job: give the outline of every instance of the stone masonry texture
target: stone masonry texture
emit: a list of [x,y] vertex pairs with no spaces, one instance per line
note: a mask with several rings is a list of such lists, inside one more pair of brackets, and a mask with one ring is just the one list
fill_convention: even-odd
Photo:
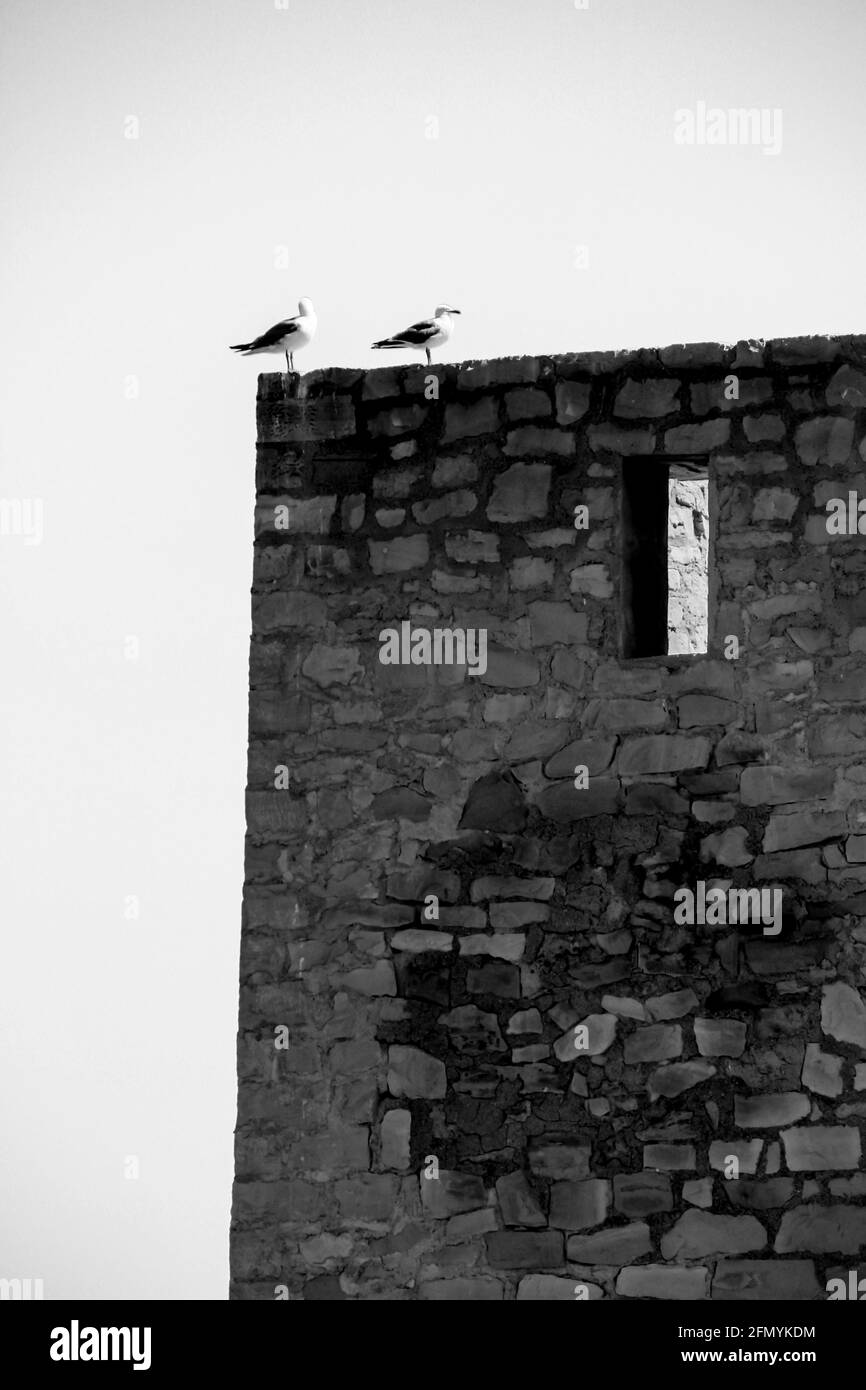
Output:
[[[866,338],[820,338],[361,370],[259,377],[245,886],[240,957],[239,1074],[230,1297],[247,1300],[824,1299],[828,1279],[856,1267],[866,1238],[866,541],[827,530],[827,500],[866,494]],[[680,484],[674,497],[709,569],[707,652],[624,658],[624,470],[688,458],[705,469],[705,492]],[[381,663],[381,630],[412,627],[486,632],[487,666]],[[779,931],[745,920],[675,920],[675,893],[698,885],[781,892]]]

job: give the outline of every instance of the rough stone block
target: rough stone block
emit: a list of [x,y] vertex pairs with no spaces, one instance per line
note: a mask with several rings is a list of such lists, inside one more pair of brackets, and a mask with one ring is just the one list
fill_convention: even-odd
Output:
[[396,996],[397,990],[393,965],[388,961],[377,961],[372,967],[361,967],[346,974],[341,982],[345,988],[369,997],[384,996]]
[[[550,1275],[526,1275],[520,1280],[516,1297],[517,1301],[575,1301],[576,1280],[572,1277],[567,1278]],[[603,1291],[599,1286],[581,1281],[588,1292],[587,1302],[603,1298]]]
[[730,421],[726,419],[713,419],[700,424],[688,424],[672,427],[665,432],[664,444],[667,453],[691,453],[704,454],[727,444],[730,436]]
[[755,856],[748,847],[748,839],[749,833],[746,827],[736,826],[708,836],[701,842],[700,849],[701,859],[706,862],[711,862],[724,867],[741,867],[752,862]]
[[702,1259],[708,1256],[743,1254],[764,1249],[767,1244],[767,1232],[758,1220],[751,1216],[728,1216],[692,1209],[685,1213],[661,1239],[661,1251],[663,1258],[670,1260]]
[[821,1025],[823,1033],[841,1042],[866,1050],[866,1006],[860,993],[842,980],[823,985],[821,1011]]
[[504,396],[506,413],[508,421],[516,421],[552,415],[553,408],[550,398],[545,391],[535,387],[525,387],[510,391]]
[[839,1096],[844,1088],[842,1077],[843,1059],[823,1051],[819,1044],[807,1043],[802,1073],[802,1084],[815,1093],[830,1097]]
[[768,822],[763,841],[763,851],[767,853],[821,843],[844,834],[846,829],[845,814],[840,811],[799,811],[785,814],[774,813]]
[[374,797],[370,810],[372,820],[385,820],[395,818],[416,821],[426,820],[433,808],[433,801],[411,788],[395,787]]
[[861,1145],[859,1129],[849,1126],[832,1126],[810,1125],[782,1131],[781,1136],[784,1147],[787,1167],[792,1171],[821,1171],[857,1168],[861,1158]]
[[484,397],[475,402],[467,405],[453,403],[446,405],[444,427],[441,439],[446,444],[464,438],[475,437],[496,432],[499,428],[498,403],[494,397]]
[[681,383],[678,379],[666,378],[646,379],[643,383],[629,378],[618,391],[614,404],[613,413],[615,417],[634,420],[638,419],[657,418],[676,412],[679,408],[677,397]]
[[393,437],[417,431],[426,419],[427,411],[418,404],[404,406],[397,406],[373,416],[367,421],[367,427],[371,437]]
[[556,880],[549,876],[523,878],[506,875],[499,877],[491,875],[478,878],[473,881],[470,888],[470,895],[473,903],[496,899],[514,898],[535,900],[545,902],[552,898],[556,885]]
[[560,824],[567,824],[588,818],[615,813],[621,802],[621,790],[619,781],[615,779],[595,778],[590,777],[586,788],[576,788],[571,781],[556,784],[544,789],[536,799],[536,805],[541,814]]
[[558,425],[569,425],[582,419],[589,409],[592,388],[590,383],[576,382],[559,382],[556,387],[555,397],[556,401],[557,421]]
[[610,766],[616,744],[616,738],[600,736],[595,738],[584,738],[567,744],[544,764],[545,777],[554,778],[573,776],[576,768],[585,767],[590,778],[596,777]]
[[695,1039],[701,1056],[716,1056],[739,1057],[744,1052],[746,1037],[746,1023],[731,1019],[714,1019],[696,1018],[694,1023]]
[[521,993],[519,969],[507,960],[492,959],[480,964],[470,964],[466,975],[466,989],[471,994],[491,994],[504,999],[518,999]]
[[684,1201],[694,1206],[704,1209],[710,1208],[713,1204],[713,1180],[710,1176],[705,1178],[689,1180],[683,1182],[682,1196]]
[[712,745],[708,738],[675,734],[640,737],[628,740],[621,747],[616,764],[620,776],[631,775],[656,774],[689,770],[700,770],[706,767],[709,761]]
[[488,518],[496,522],[519,522],[545,516],[552,471],[550,464],[534,463],[515,463],[496,477],[491,498],[486,509]]
[[668,723],[668,709],[662,700],[647,700],[630,697],[590,700],[584,715],[584,727],[622,732],[631,732],[641,729],[661,729]]
[[595,452],[605,452],[621,456],[627,456],[652,454],[655,447],[655,431],[650,428],[627,428],[604,423],[590,426],[587,432],[590,448]]
[[714,367],[720,367],[728,364],[731,358],[732,350],[724,345],[706,342],[707,343],[677,344],[669,345],[658,350],[658,356],[664,366],[675,370]]
[[830,767],[798,768],[765,765],[745,767],[740,780],[740,793],[743,803],[750,806],[769,805],[808,801],[828,797],[833,793],[834,770]]
[[626,789],[625,811],[627,815],[656,816],[665,819],[674,815],[689,815],[689,801],[677,793],[674,788],[653,783],[630,784]]
[[694,1146],[689,1144],[659,1143],[647,1143],[643,1150],[643,1164],[645,1169],[653,1169],[667,1171],[694,1171],[696,1167],[696,1155]]
[[412,515],[420,525],[431,525],[446,517],[463,517],[471,514],[477,506],[477,498],[474,492],[464,489],[459,489],[431,500],[412,504]]
[[714,696],[701,694],[693,694],[682,697],[677,704],[679,728],[690,728],[713,725],[726,725],[734,720],[738,714],[738,707],[734,702]]
[[737,730],[725,734],[720,740],[716,748],[716,763],[718,767],[727,767],[733,764],[760,762],[764,756],[764,741],[751,734]]
[[647,1017],[653,1021],[659,1021],[684,1017],[698,1007],[699,1000],[692,989],[687,988],[662,995],[651,996],[645,1002]]
[[726,1181],[724,1190],[730,1201],[736,1206],[753,1208],[763,1210],[771,1210],[784,1206],[794,1194],[794,1180],[786,1177],[734,1180]]
[[494,646],[488,646],[487,669],[477,677],[483,684],[511,689],[517,689],[537,685],[540,679],[540,668],[535,658],[526,654]]
[[[485,1012],[473,1004],[458,1005],[448,1012],[439,1016],[437,1021],[441,1027],[447,1028],[452,1035],[451,1043],[458,1051],[472,1052],[480,1050],[497,1052],[505,1050],[505,1044],[500,1031],[497,1015],[491,1012]],[[508,978],[512,986],[515,977],[513,971]]]
[[854,420],[841,416],[829,415],[806,420],[796,428],[795,443],[800,462],[807,465],[822,464],[827,467],[842,466],[848,459],[853,448]]
[[376,575],[404,572],[422,567],[427,564],[429,557],[429,540],[425,533],[416,535],[395,537],[391,540],[382,542],[369,540],[368,546],[372,571]]
[[425,1169],[418,1178],[422,1207],[428,1215],[440,1219],[486,1207],[487,1196],[485,1188],[480,1178],[473,1174],[452,1170],[440,1169],[437,1177],[427,1177]]
[[570,1231],[583,1231],[601,1225],[606,1219],[610,1203],[610,1183],[600,1178],[573,1182],[566,1181],[553,1183],[551,1187],[550,1226]]
[[381,1141],[381,1164],[383,1168],[405,1171],[409,1168],[410,1159],[411,1112],[407,1110],[393,1109],[385,1113],[380,1126]]
[[507,1231],[490,1233],[486,1238],[488,1263],[494,1268],[548,1270],[561,1268],[564,1263],[563,1252],[563,1234],[557,1231],[544,1231],[532,1232]]
[[406,499],[422,476],[422,471],[420,465],[413,465],[400,468],[390,469],[375,473],[373,481],[373,494],[375,498],[387,501],[396,501]]
[[757,1139],[748,1141],[739,1139],[725,1139],[712,1142],[709,1151],[709,1164],[712,1169],[725,1173],[732,1158],[736,1159],[738,1171],[750,1174],[755,1174],[763,1147],[763,1140]]
[[468,362],[461,365],[458,374],[458,387],[460,391],[486,390],[493,386],[510,385],[524,385],[538,380],[541,369],[539,359],[528,356],[505,358]]
[[640,1028],[626,1038],[624,1046],[624,1059],[627,1065],[670,1060],[682,1054],[682,1028],[678,1025],[655,1024]]
[[576,611],[570,603],[539,600],[529,605],[527,611],[530,622],[532,647],[547,646],[559,643],[569,646],[582,646],[586,643],[588,631],[588,618],[586,613]]
[[397,1178],[384,1174],[362,1173],[339,1180],[334,1187],[341,1218],[344,1222],[376,1222],[388,1220],[392,1216],[397,1192]]
[[456,487],[477,481],[479,469],[477,461],[469,454],[460,453],[455,455],[447,455],[437,458],[432,474],[431,481],[433,487]]
[[694,1060],[681,1063],[674,1063],[661,1067],[650,1075],[647,1085],[651,1100],[655,1100],[662,1096],[672,1098],[710,1078],[716,1074],[716,1068],[709,1063],[702,1060]]
[[498,1229],[497,1212],[490,1206],[468,1212],[460,1213],[448,1219],[445,1229],[445,1240],[450,1243],[463,1243],[480,1234],[485,1234]]
[[839,406],[856,409],[860,409],[866,406],[866,374],[847,364],[838,368],[827,385],[825,395],[827,405],[831,407]]
[[727,412],[744,409],[767,402],[772,398],[773,391],[772,382],[766,378],[739,378],[737,396],[728,395],[728,378],[720,378],[716,381],[694,383],[690,389],[690,406],[692,414],[702,416],[718,409]]
[[452,1301],[456,1302],[477,1301],[503,1301],[505,1294],[505,1285],[491,1276],[477,1275],[473,1276],[426,1280],[419,1284],[419,1299],[426,1301]]
[[716,1266],[712,1287],[712,1299],[722,1301],[765,1301],[783,1303],[794,1301],[816,1300],[824,1296],[824,1291],[817,1281],[813,1262],[806,1260],[781,1261],[765,1260],[720,1260]]
[[560,1061],[573,1062],[587,1056],[591,1057],[603,1055],[614,1042],[618,1021],[615,1016],[605,1013],[586,1016],[565,1032],[554,1044],[555,1055]]
[[511,431],[507,435],[503,452],[507,456],[520,456],[538,454],[568,457],[575,453],[575,443],[574,434],[556,429],[548,429],[527,425]]
[[529,1168],[536,1176],[554,1181],[572,1181],[589,1178],[590,1147],[586,1145],[551,1143],[543,1143],[530,1148],[529,1153]]
[[389,1048],[388,1059],[388,1089],[393,1096],[406,1096],[412,1098],[442,1098],[446,1093],[446,1070],[442,1062],[419,1049],[410,1046],[394,1045]]
[[642,1222],[635,1222],[624,1226],[609,1228],[592,1235],[584,1236],[579,1235],[568,1237],[567,1254],[569,1261],[581,1264],[623,1266],[639,1259],[644,1255],[653,1253],[653,1244],[648,1226]]
[[781,416],[771,413],[752,416],[746,416],[743,421],[743,428],[748,443],[779,442],[785,435],[785,424]]
[[811,1108],[809,1096],[798,1092],[747,1096],[735,1095],[735,1122],[739,1127],[764,1129],[781,1127],[808,1116]]
[[598,563],[590,563],[576,568],[571,571],[570,582],[570,590],[572,594],[584,595],[599,599],[608,599],[613,593],[613,585],[606,565]]
[[[866,1242],[866,1207],[841,1204],[829,1206],[807,1203],[784,1213],[774,1245],[776,1254],[803,1252],[819,1254],[828,1253],[859,1256]],[[778,1267],[786,1268],[786,1264]]]
[[503,1223],[506,1227],[545,1227],[547,1223],[545,1216],[536,1196],[522,1171],[516,1171],[498,1178],[495,1186]]
[[708,1269],[702,1266],[680,1268],[656,1264],[646,1264],[622,1269],[616,1279],[615,1290],[617,1295],[627,1298],[654,1298],[666,1301],[689,1301],[705,1299],[708,1285]]
[[824,883],[827,879],[827,871],[822,862],[820,848],[776,853],[757,857],[752,871],[755,879],[761,881],[771,880],[777,882],[788,880],[800,880],[808,884]]
[[516,593],[539,588],[550,588],[554,578],[554,563],[536,556],[520,557],[512,562],[508,571],[509,584]]
[[637,1174],[616,1175],[613,1180],[614,1200],[615,1209],[627,1216],[641,1218],[654,1213],[674,1210],[670,1178],[662,1173],[645,1172]]

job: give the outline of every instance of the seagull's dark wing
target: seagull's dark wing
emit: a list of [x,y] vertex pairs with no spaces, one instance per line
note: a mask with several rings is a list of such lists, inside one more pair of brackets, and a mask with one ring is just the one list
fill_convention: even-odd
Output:
[[396,348],[406,346],[422,347],[440,331],[440,326],[435,320],[430,319],[417,322],[402,332],[372,344],[373,348]]
[[415,346],[423,346],[426,341],[437,334],[440,330],[440,326],[433,318],[417,322],[399,334],[394,335],[394,338]]
[[297,318],[292,318],[276,324],[249,344],[250,349],[257,349],[275,346],[281,342],[286,336],[298,331],[299,325]]

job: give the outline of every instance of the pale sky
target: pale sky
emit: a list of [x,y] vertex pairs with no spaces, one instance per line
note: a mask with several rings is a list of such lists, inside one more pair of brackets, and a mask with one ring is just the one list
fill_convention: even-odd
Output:
[[[236,359],[227,351],[313,298],[320,332],[297,366],[390,365],[420,357],[370,352],[368,345],[448,301],[462,310],[449,359],[866,329],[863,259],[866,8],[860,0],[589,0],[380,0],[259,0],[4,0],[0,5],[0,124],[5,133],[0,434],[3,500],[42,501],[42,543],[0,534],[3,631],[3,906],[0,1277],[42,1277],[47,1298],[226,1298],[242,860],[257,359]],[[674,112],[700,104],[782,112],[780,154],[754,146],[678,146]],[[137,1156],[139,1178],[124,1177],[127,1157]]]

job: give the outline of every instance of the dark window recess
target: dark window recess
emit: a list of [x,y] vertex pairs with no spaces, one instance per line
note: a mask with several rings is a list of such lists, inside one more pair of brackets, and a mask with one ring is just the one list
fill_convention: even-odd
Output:
[[636,458],[623,460],[622,518],[623,655],[630,658],[707,652],[709,544],[708,483],[705,467],[688,463],[670,463],[656,459]]

